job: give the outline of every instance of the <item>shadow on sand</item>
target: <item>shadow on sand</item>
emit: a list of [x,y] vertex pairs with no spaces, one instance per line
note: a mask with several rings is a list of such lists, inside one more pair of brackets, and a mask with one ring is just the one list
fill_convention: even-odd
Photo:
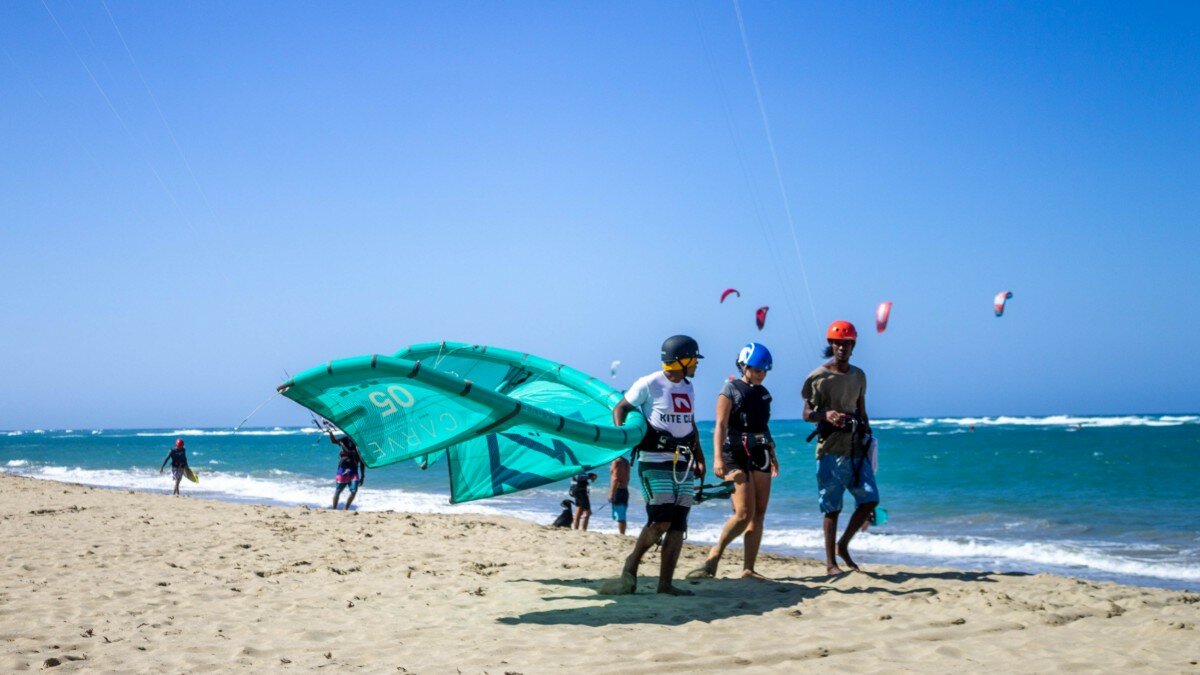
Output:
[[[575,604],[569,607],[532,612],[498,619],[499,623],[514,625],[528,624],[597,626],[646,623],[674,626],[696,621],[712,621],[740,616],[761,615],[783,608],[796,607],[806,601],[827,593],[842,594],[866,593],[899,596],[923,594],[935,595],[939,592],[932,587],[900,588],[894,586],[910,581],[932,579],[956,581],[967,583],[996,583],[998,577],[1029,576],[1022,573],[966,572],[900,572],[888,573],[861,572],[834,576],[823,575],[781,578],[764,581],[733,579],[699,580],[676,580],[677,585],[695,592],[694,596],[674,597],[653,593],[657,577],[639,577],[638,593],[631,595],[600,595],[594,591],[601,583],[594,579],[519,579],[512,583],[532,583],[585,590],[581,593],[546,596],[545,601],[593,601],[583,608]],[[882,582],[888,586],[870,585],[872,581]]]

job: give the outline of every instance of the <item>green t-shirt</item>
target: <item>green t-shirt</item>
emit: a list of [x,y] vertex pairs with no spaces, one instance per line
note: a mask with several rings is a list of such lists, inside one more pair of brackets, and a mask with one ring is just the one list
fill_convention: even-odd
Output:
[[[865,396],[867,383],[865,372],[852,364],[845,374],[829,368],[827,363],[812,371],[805,380],[802,390],[802,396],[814,410],[834,410],[845,413],[858,414],[858,398]],[[852,439],[850,433],[837,433],[829,436],[818,444],[816,456],[828,455],[849,456],[852,450]]]

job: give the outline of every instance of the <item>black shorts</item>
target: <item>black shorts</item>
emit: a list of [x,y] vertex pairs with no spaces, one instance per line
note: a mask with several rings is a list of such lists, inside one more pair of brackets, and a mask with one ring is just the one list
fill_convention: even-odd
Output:
[[770,462],[769,446],[759,445],[747,448],[738,437],[731,435],[727,440],[721,451],[722,460],[728,471],[733,467],[747,473],[753,471],[769,473],[771,469]]
[[680,506],[676,504],[667,504],[653,505],[647,504],[648,524],[670,522],[669,531],[686,532],[688,515],[690,510],[690,506]]
[[627,505],[629,501],[629,490],[626,488],[617,488],[614,492],[612,503],[615,505]]
[[578,509],[586,511],[591,511],[590,502],[590,497],[586,492],[574,498]]

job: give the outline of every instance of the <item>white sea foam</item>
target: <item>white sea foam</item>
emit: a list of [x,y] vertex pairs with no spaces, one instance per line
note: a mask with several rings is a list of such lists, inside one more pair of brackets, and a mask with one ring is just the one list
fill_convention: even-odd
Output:
[[4,435],[11,437],[24,435],[25,432],[21,430],[12,430],[14,431],[9,431]]
[[[965,537],[957,538],[865,533],[854,538],[853,548],[860,551],[923,557],[935,560],[954,560],[973,561],[984,566],[1018,563],[1091,570],[1112,574],[1148,577],[1188,582],[1200,582],[1200,566],[1174,563],[1139,560],[1117,554],[1128,547],[1099,543],[1082,543],[1011,542],[981,537]],[[763,545],[792,549],[824,550],[823,533],[818,529],[804,530],[794,529],[772,530],[768,527],[763,536]],[[720,535],[720,527],[689,530],[689,541],[696,543],[714,543]]]
[[900,429],[905,430],[922,429],[938,425],[969,427],[974,426],[1026,426],[1084,428],[1127,427],[1166,427],[1200,423],[1200,415],[1134,415],[1112,416],[1079,416],[1062,414],[1046,416],[1005,416],[951,417],[908,419],[872,419],[871,424],[874,429]]
[[171,431],[138,431],[134,435],[140,437],[216,437],[237,436],[241,437],[252,436],[288,436],[315,433],[315,429],[305,428],[284,429],[278,427],[271,429],[244,429],[240,430],[226,429],[183,429]]
[[[332,482],[290,475],[287,479],[258,477],[244,474],[205,470],[199,473],[199,485],[184,484],[184,490],[204,496],[242,501],[272,502],[277,504],[328,507],[333,494]],[[372,489],[357,500],[356,506],[363,511],[395,511],[429,513],[506,515],[537,521],[547,521],[547,513],[540,509],[500,508],[479,502],[464,504],[450,504],[447,495],[394,489]],[[113,488],[167,492],[171,489],[170,475],[146,469],[114,470],[56,466],[32,467],[25,466],[9,468],[6,472],[35,478]]]
[[29,466],[29,461],[24,459],[16,459],[10,460],[4,466],[11,467],[24,467]]

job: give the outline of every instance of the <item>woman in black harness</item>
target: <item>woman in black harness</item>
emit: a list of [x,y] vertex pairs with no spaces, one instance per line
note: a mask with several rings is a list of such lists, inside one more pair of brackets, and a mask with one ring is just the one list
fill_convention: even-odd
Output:
[[721,448],[714,461],[714,472],[718,477],[735,482],[735,490],[732,499],[734,514],[726,523],[717,544],[713,546],[703,566],[688,574],[688,578],[710,578],[714,576],[721,557],[726,547],[744,533],[744,578],[765,579],[753,569],[763,534],[764,520],[771,491],[771,479],[779,474],[775,446],[768,429],[771,395],[762,384],[772,365],[772,358],[766,346],[751,342],[742,349],[736,362],[742,378],[727,382],[717,399],[714,447]]

